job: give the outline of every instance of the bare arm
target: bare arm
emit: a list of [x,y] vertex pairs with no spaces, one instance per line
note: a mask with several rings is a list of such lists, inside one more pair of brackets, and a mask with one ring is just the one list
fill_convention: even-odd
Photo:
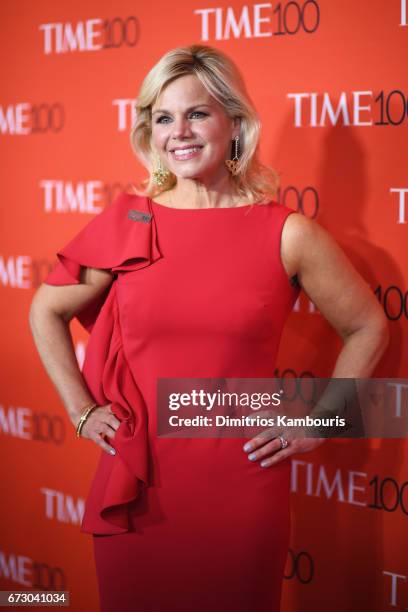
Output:
[[[297,213],[290,215],[285,222],[282,234],[281,247],[282,262],[289,278],[296,274],[303,289],[322,314],[342,338],[343,346],[339,354],[331,378],[365,378],[370,376],[388,344],[389,332],[386,318],[377,300],[367,284],[354,268],[336,242],[321,226]],[[296,453],[310,451],[321,445],[325,440],[316,438],[292,439],[286,448],[282,448],[279,438],[273,432],[268,435],[270,441],[266,442],[263,434],[252,438],[244,447],[244,452],[250,452],[249,459],[256,461],[261,460],[261,467],[270,467]]]
[[[77,285],[54,286],[42,284],[36,292],[32,301],[29,314],[29,321],[35,343],[43,364],[50,378],[57,390],[72,422],[76,426],[83,407],[93,401],[78,365],[69,326],[69,321],[106,289],[112,281],[112,276],[110,272],[102,270],[89,268],[82,268],[81,283]],[[119,423],[113,414],[104,416],[105,427],[100,427],[108,436],[112,433],[108,428],[108,424],[116,429]],[[97,439],[88,434],[106,450],[111,448],[101,438]],[[93,414],[89,417],[90,421]]]
[[387,321],[380,305],[368,285],[355,269],[336,242],[321,226],[299,214],[291,214],[285,223],[282,238],[282,260],[289,274],[296,274],[303,289],[325,318],[342,338],[344,344],[339,354],[332,374],[332,378],[364,378],[370,376],[382,355],[388,343],[389,334]]

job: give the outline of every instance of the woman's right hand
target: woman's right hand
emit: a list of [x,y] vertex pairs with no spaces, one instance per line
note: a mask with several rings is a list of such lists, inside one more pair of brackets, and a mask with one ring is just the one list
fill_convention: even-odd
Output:
[[[82,427],[80,437],[88,438],[96,443],[104,450],[110,454],[114,455],[116,451],[104,438],[106,437],[114,439],[116,431],[119,427],[121,423],[113,413],[111,408],[112,404],[110,403],[93,409]],[[77,418],[76,420],[75,427],[78,424],[79,418]]]

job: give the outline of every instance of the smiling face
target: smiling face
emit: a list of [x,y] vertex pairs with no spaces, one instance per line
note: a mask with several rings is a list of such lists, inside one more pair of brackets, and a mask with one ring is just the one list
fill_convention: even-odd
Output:
[[185,75],[169,83],[158,98],[152,108],[152,144],[166,167],[179,178],[190,179],[198,179],[208,183],[229,174],[224,161],[230,158],[231,142],[235,136],[239,134],[239,123],[227,116],[223,108],[210,94],[195,75]]

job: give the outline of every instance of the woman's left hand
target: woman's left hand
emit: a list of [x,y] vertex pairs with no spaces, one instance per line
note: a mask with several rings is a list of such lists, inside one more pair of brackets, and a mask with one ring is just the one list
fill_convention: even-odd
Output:
[[[288,443],[286,447],[282,448],[280,439],[277,435],[276,430],[270,429],[262,432],[245,443],[243,448],[244,452],[248,453],[248,459],[253,462],[259,461],[261,467],[266,468],[274,465],[296,453],[301,453],[313,451],[327,441],[327,438],[323,438],[301,437],[299,434],[295,437],[291,434],[284,431],[279,432]],[[296,431],[299,432],[299,427]]]

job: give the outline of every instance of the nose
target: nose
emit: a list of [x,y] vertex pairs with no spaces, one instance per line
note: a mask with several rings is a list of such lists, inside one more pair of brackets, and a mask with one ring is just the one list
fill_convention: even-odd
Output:
[[191,125],[186,117],[179,117],[175,119],[172,128],[172,139],[174,140],[186,138],[191,137],[192,134]]

